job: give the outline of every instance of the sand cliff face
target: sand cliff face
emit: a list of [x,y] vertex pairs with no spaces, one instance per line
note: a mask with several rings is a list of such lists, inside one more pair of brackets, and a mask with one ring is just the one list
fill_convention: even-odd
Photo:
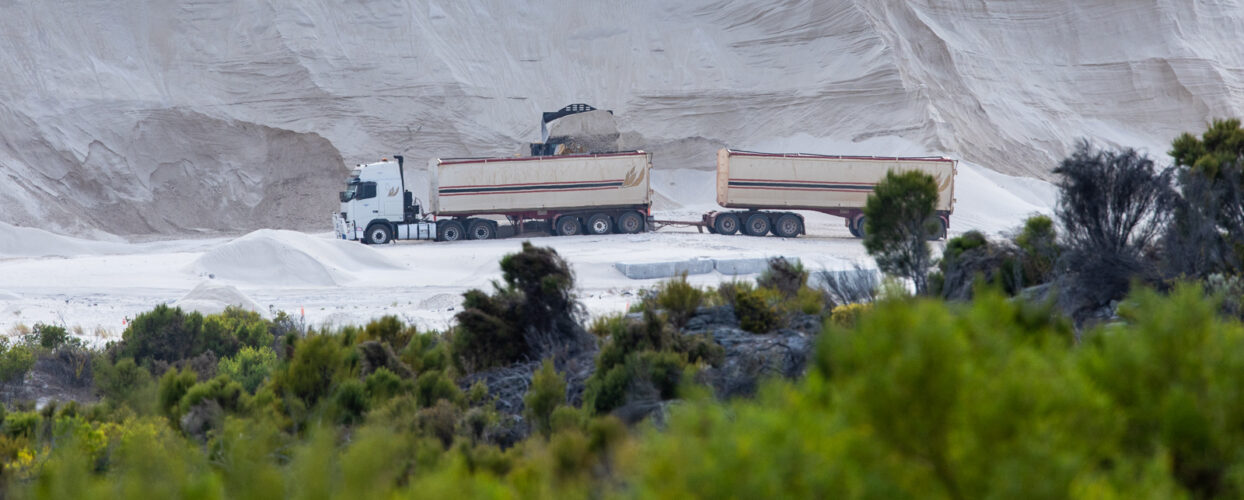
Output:
[[624,146],[653,149],[656,168],[712,168],[711,150],[720,145],[744,147],[798,134],[847,145],[877,137],[893,137],[1001,171],[1043,176],[1079,136],[1163,152],[1170,139],[1215,117],[1244,115],[1244,3],[1232,0],[1019,0],[1004,2],[952,2],[920,0],[533,2],[506,0],[387,2],[266,1],[262,2],[101,2],[76,0],[0,1],[0,177],[0,221],[62,231],[155,234],[324,226],[348,164],[402,151],[416,164],[435,156],[510,155],[522,144],[539,140],[539,114],[576,101],[615,111]]

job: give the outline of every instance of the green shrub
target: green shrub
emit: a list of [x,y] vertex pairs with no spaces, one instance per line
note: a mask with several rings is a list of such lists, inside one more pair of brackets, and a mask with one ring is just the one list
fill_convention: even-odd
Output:
[[757,290],[749,290],[737,289],[734,304],[734,312],[740,323],[741,328],[747,331],[755,333],[767,333],[776,329],[779,325],[779,317],[775,308],[766,301],[762,293]]
[[470,290],[464,294],[463,311],[455,315],[459,326],[452,331],[451,349],[454,354],[454,360],[463,372],[468,373],[496,366],[502,366],[518,360],[529,348],[514,319],[513,307],[502,300],[503,293],[496,300],[479,290]]
[[23,380],[27,372],[33,367],[35,360],[35,353],[29,345],[23,344],[11,344],[7,338],[0,338],[0,382],[9,383],[19,382]]
[[677,278],[660,283],[652,297],[657,306],[664,310],[669,320],[675,328],[682,328],[695,313],[696,309],[702,304],[704,297],[704,291],[690,284],[686,278],[687,274],[683,273]]
[[461,391],[443,371],[426,371],[418,376],[415,382],[415,394],[418,405],[423,408],[434,406],[437,401],[445,400],[455,404],[463,400]]
[[218,374],[226,376],[242,385],[247,392],[252,393],[275,371],[278,362],[276,353],[269,346],[262,346],[258,348],[247,346],[242,348],[232,357],[221,359],[218,364],[217,370]]
[[640,353],[636,361],[638,366],[631,371],[647,378],[654,386],[662,400],[672,399],[676,397],[685,363],[677,353],[666,351],[659,352],[653,351]]
[[277,387],[302,400],[308,408],[312,407],[323,397],[329,394],[338,375],[346,370],[344,350],[331,335],[312,335],[297,342],[293,356],[284,370],[277,374],[275,380]]
[[138,363],[146,365],[155,360],[164,361],[169,363],[195,356],[201,352],[201,334],[203,318],[198,312],[185,313],[179,308],[171,308],[161,303],[151,311],[137,315],[122,334],[120,356],[133,359]]
[[351,425],[361,421],[369,406],[369,400],[366,387],[363,382],[354,379],[342,382],[337,388],[333,397],[333,413],[338,424]]
[[806,287],[809,274],[798,260],[792,262],[783,257],[770,258],[768,266],[757,279],[757,283],[760,287],[773,289],[778,291],[787,298],[793,297],[802,289]]
[[358,341],[373,340],[388,344],[395,352],[406,347],[414,337],[418,335],[414,326],[405,326],[396,316],[386,315],[377,320],[370,321],[364,328]]
[[65,328],[58,326],[38,323],[33,327],[33,332],[37,339],[39,347],[48,350],[54,350],[59,347],[68,343],[79,344],[68,332]]
[[853,328],[857,323],[861,316],[872,309],[872,304],[849,304],[835,307],[832,311],[830,320],[833,324],[843,328]]
[[373,406],[380,404],[398,395],[410,392],[413,388],[413,384],[400,378],[387,368],[382,367],[366,377],[365,382],[366,393]]
[[104,356],[98,356],[94,364],[95,381],[96,387],[102,397],[119,405],[127,406],[136,412],[143,413],[153,409],[157,403],[155,389],[150,373],[130,358],[121,359],[114,364],[109,362]]
[[600,339],[604,339],[624,330],[626,327],[627,321],[625,315],[618,313],[614,313],[596,317],[592,322],[588,330]]
[[222,374],[208,381],[196,384],[188,389],[179,404],[182,413],[203,402],[210,400],[215,402],[223,409],[230,412],[237,411],[244,406],[245,390],[241,385]]
[[1053,221],[1049,216],[1037,215],[1026,219],[1021,232],[1015,236],[1014,243],[1023,253],[1024,281],[1026,285],[1034,285],[1047,282],[1052,279],[1055,264],[1061,254],[1061,250],[1057,242],[1057,235]]
[[566,402],[566,383],[562,376],[556,372],[551,359],[546,359],[541,366],[533,375],[531,385],[524,399],[524,414],[535,430],[546,437],[552,432],[552,424],[551,417],[555,409]]
[[197,374],[187,367],[179,371],[173,368],[166,371],[159,381],[157,390],[158,396],[158,409],[175,425],[181,413],[180,402],[191,387],[197,383]]
[[463,311],[455,315],[459,326],[453,330],[450,348],[455,366],[464,374],[492,367],[503,366],[529,359],[537,359],[578,347],[587,348],[592,342],[577,321],[581,308],[572,295],[574,277],[568,264],[551,248],[536,247],[525,241],[520,252],[506,255],[500,262],[503,283],[494,283],[495,292],[491,296],[479,290],[472,290],[464,294]]

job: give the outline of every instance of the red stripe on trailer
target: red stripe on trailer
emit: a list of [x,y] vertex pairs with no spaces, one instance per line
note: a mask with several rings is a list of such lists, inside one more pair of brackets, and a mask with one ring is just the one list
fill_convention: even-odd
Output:
[[518,162],[523,161],[568,159],[579,158],[596,158],[611,157],[634,156],[646,155],[648,153],[641,151],[636,152],[614,153],[568,155],[550,156],[516,157],[476,158],[454,158],[442,160],[437,160],[440,165],[448,165],[472,163]]
[[526,183],[504,184],[469,185],[447,186],[441,186],[437,189],[452,189],[469,188],[492,187],[506,187],[530,185],[536,186],[551,185],[579,184],[584,183],[624,182],[624,179],[610,179],[608,180],[587,180],[575,181],[553,182]]
[[942,157],[891,157],[869,156],[835,155],[825,155],[801,153],[771,153],[749,152],[732,150],[728,150],[728,154],[738,156],[774,157],[791,158],[812,158],[835,159],[858,160],[901,161],[926,161],[955,162],[951,159]]
[[871,185],[875,186],[878,183],[862,182],[843,182],[821,181],[810,181],[788,180],[756,179],[732,178],[728,182],[742,181],[740,182],[758,182],[781,183],[821,184],[836,184],[859,185]]
[[730,186],[729,189],[741,189],[764,190],[777,190],[800,191],[822,191],[845,192],[852,192],[857,193],[864,192],[864,190],[858,189],[823,188],[804,188],[782,187],[776,187],[758,186],[754,187],[750,186]]
[[612,186],[610,187],[584,188],[572,189],[539,189],[515,191],[501,191],[479,192],[461,193],[437,194],[442,197],[455,196],[472,196],[496,194],[522,194],[546,192],[560,192],[560,193],[576,191],[589,191],[613,189],[620,189]]

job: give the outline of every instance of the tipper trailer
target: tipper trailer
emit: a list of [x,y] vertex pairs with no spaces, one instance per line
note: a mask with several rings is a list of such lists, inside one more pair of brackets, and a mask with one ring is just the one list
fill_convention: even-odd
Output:
[[637,151],[620,153],[500,158],[472,158],[432,159],[428,165],[429,189],[427,211],[406,187],[403,156],[395,156],[396,162],[384,161],[356,166],[347,181],[347,190],[340,193],[341,209],[333,216],[336,233],[340,238],[378,244],[398,239],[434,239],[440,241],[496,238],[499,229],[497,221],[487,217],[504,217],[521,233],[524,220],[546,220],[554,234],[570,235],[577,234],[637,233],[646,229],[651,203],[649,180],[651,158],[649,153]]
[[[692,223],[714,233],[728,235],[740,233],[759,237],[771,233],[780,237],[794,237],[805,233],[804,217],[790,210],[816,211],[844,218],[852,235],[862,238],[865,221],[863,209],[876,184],[890,171],[902,172],[917,170],[933,176],[938,186],[936,213],[940,227],[939,237],[945,237],[954,203],[955,160],[939,157],[890,157],[763,153],[725,149],[720,149],[717,156],[716,186],[717,202],[720,206],[740,210],[708,212],[699,223]],[[655,221],[659,223],[679,223],[675,221]]]

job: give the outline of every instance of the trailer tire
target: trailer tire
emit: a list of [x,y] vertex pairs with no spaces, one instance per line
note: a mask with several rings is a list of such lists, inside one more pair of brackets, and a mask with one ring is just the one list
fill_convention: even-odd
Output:
[[392,229],[386,224],[377,223],[370,225],[365,233],[364,242],[370,244],[386,244],[392,242]]
[[752,236],[763,236],[770,232],[771,223],[767,215],[762,213],[752,213],[747,217],[742,229],[745,234]]
[[928,226],[931,229],[930,234],[929,241],[936,241],[945,238],[947,234],[947,225],[946,220],[939,216],[935,216],[929,221]]
[[555,223],[555,227],[558,235],[567,236],[579,235],[582,231],[582,227],[578,219],[573,216],[562,216],[557,219]]
[[866,225],[866,217],[861,216],[855,220],[854,233],[857,237],[862,239],[865,238],[866,233],[865,229]]
[[481,240],[492,239],[496,237],[496,231],[493,225],[490,221],[482,219],[473,219],[468,223],[466,235],[468,239],[475,240]]
[[635,234],[641,232],[644,228],[644,221],[643,217],[639,212],[633,211],[628,211],[623,213],[618,217],[615,229],[618,232],[624,234]]
[[733,213],[725,213],[717,216],[714,221],[713,227],[718,234],[727,235],[732,235],[738,232],[740,224],[739,217]]
[[802,231],[802,223],[797,215],[790,213],[785,213],[778,217],[771,230],[774,235],[783,238],[793,238],[798,236]]
[[437,241],[457,241],[465,238],[465,230],[461,222],[454,220],[437,222]]
[[586,225],[587,233],[595,235],[603,235],[612,233],[613,225],[611,218],[607,215],[602,213],[598,213],[590,216]]
[[848,223],[847,225],[849,232],[852,236],[856,238],[860,238],[861,236],[857,230],[857,229],[852,223]]

